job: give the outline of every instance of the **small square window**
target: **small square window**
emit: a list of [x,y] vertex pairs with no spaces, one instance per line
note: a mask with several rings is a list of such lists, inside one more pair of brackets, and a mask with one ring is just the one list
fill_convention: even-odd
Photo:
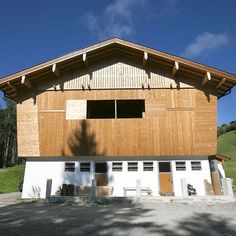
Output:
[[185,171],[186,169],[186,162],[176,162],[176,171]]
[[113,162],[112,165],[112,171],[122,171],[122,162]]
[[153,171],[153,162],[143,162],[143,170],[146,171]]
[[138,162],[128,162],[128,171],[138,171]]
[[90,172],[90,162],[83,162],[81,163],[80,164],[80,172]]
[[65,172],[74,172],[75,170],[75,163],[70,162],[66,162],[65,165]]
[[193,171],[202,170],[201,163],[200,161],[195,161],[197,162],[191,162],[191,167]]

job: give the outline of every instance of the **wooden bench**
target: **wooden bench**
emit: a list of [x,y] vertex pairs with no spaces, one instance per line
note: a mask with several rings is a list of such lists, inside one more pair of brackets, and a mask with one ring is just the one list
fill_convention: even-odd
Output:
[[[148,193],[146,194],[150,195],[152,194],[152,190],[148,187],[141,187],[140,189],[141,193]],[[137,188],[135,187],[125,187],[123,188],[124,192],[124,196],[127,196],[127,192],[130,191],[137,191]]]

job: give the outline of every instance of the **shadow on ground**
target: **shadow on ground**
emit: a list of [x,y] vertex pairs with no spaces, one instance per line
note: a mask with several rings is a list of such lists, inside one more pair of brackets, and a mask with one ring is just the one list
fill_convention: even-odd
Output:
[[[179,204],[177,208],[170,204],[157,208],[138,203],[106,205],[91,204],[82,207],[56,204],[47,204],[38,202],[34,203],[22,203],[0,207],[0,234],[5,236],[12,235],[90,235],[106,235],[160,235],[236,235],[236,226],[231,224],[233,218],[225,218],[218,213],[192,213],[187,218],[187,214],[181,217],[177,213],[187,209],[183,204],[183,210]],[[167,209],[170,209],[174,207],[173,211]],[[193,206],[187,206],[190,208]]]

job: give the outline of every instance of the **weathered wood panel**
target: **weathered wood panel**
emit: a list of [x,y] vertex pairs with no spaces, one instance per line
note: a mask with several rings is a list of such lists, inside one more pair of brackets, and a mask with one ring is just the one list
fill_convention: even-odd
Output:
[[[43,156],[59,156],[63,155],[70,156],[104,155],[109,156],[156,156],[160,155],[164,156],[173,155],[207,155],[216,153],[216,109],[217,101],[215,97],[210,96],[210,98],[203,93],[194,89],[184,89],[176,90],[172,89],[144,90],[113,90],[69,91],[60,92],[48,91],[43,93],[38,96],[39,107],[40,133],[40,154]],[[146,108],[145,117],[141,119],[105,119],[83,120],[65,120],[65,104],[67,99],[85,99],[90,100],[101,99],[138,99],[145,99]],[[57,100],[50,103],[50,96]],[[58,113],[58,109],[63,110]]]

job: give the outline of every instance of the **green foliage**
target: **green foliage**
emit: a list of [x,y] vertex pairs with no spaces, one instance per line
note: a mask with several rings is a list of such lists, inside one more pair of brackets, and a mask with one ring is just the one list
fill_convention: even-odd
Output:
[[16,165],[16,166],[3,169],[0,169],[0,193],[18,192],[18,186],[21,180],[23,180],[25,165]]
[[217,135],[218,137],[221,136],[221,135],[231,131],[236,130],[236,120],[235,120],[233,121],[232,121],[228,124],[223,124],[219,127],[217,129]]
[[225,168],[226,173],[227,177],[229,177],[233,178],[236,183],[236,131],[234,130],[235,131],[231,131],[224,134],[219,137],[218,138],[218,153],[225,155],[230,157],[231,159],[230,161],[226,161]]
[[7,109],[0,109],[0,168],[2,168],[15,165],[17,162],[17,156],[16,149],[17,151],[16,144],[16,105],[14,101],[5,98],[6,108]]

